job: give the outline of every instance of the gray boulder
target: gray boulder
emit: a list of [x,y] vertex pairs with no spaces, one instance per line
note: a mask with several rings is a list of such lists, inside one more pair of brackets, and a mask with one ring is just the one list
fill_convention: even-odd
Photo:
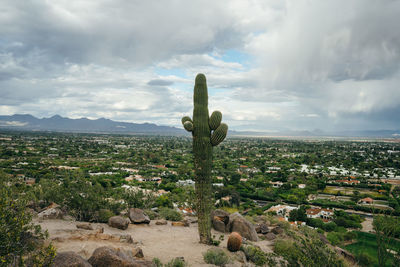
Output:
[[93,252],[92,256],[88,260],[90,264],[94,267],[139,267],[152,266],[152,262],[141,260],[137,260],[131,251],[111,248],[109,247],[99,247]]
[[110,217],[108,221],[108,225],[111,227],[116,228],[123,230],[126,230],[128,227],[130,222],[128,218],[126,218],[119,216],[112,216],[114,217]]
[[279,226],[275,227],[272,231],[274,234],[279,235],[277,234],[281,234],[285,231],[280,227]]
[[259,231],[256,232],[263,234],[267,234],[269,231],[269,229],[267,225],[268,224],[262,223],[257,226],[259,227],[257,227]]
[[228,232],[227,226],[229,222],[229,218],[230,214],[224,210],[216,209],[217,210],[213,210],[211,214],[211,219],[212,225],[214,229],[220,232]]
[[166,220],[159,220],[154,223],[157,225],[167,225],[168,224]]
[[92,230],[93,230],[93,226],[89,223],[79,223],[77,225],[76,223],[76,227],[79,229]]
[[76,253],[72,252],[68,251],[70,252],[63,252],[57,253],[51,266],[54,267],[90,267],[93,266],[86,261],[86,260]]
[[132,223],[139,224],[143,223],[148,224],[150,223],[150,218],[146,215],[142,209],[136,208],[131,208],[129,211],[129,217]]
[[58,204],[53,203],[50,205],[42,211],[37,215],[39,219],[62,219],[64,214],[63,213]]
[[241,215],[237,212],[235,212],[229,216],[229,222],[227,225],[227,230],[230,232],[237,232],[243,237],[249,240],[254,241],[258,241],[258,238],[257,233],[253,224],[247,220]]
[[265,235],[266,239],[269,240],[274,240],[276,237],[277,236],[273,233],[269,233]]
[[226,226],[223,221],[219,220],[218,217],[214,217],[212,221],[212,225],[213,227],[216,231],[223,232],[223,234],[226,230]]

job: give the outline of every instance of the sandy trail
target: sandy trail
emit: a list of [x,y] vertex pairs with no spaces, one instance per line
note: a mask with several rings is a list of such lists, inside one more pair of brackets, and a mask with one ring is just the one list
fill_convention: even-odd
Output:
[[[43,229],[48,230],[51,239],[53,239],[53,243],[59,252],[68,251],[72,251],[76,252],[85,258],[89,258],[92,253],[97,247],[104,246],[118,247],[128,249],[137,246],[142,248],[145,259],[150,260],[154,258],[159,258],[164,264],[176,257],[184,257],[185,261],[191,266],[211,266],[204,263],[203,254],[211,247],[200,243],[199,240],[196,223],[190,225],[190,227],[172,226],[169,221],[167,225],[156,225],[153,221],[148,225],[138,225],[130,224],[127,230],[121,230],[109,227],[107,224],[97,223],[92,223],[94,228],[100,227],[104,227],[104,234],[115,234],[120,235],[127,234],[131,235],[136,245],[106,240],[73,240],[67,239],[77,233],[90,233],[95,231],[77,229],[75,225],[81,222],[59,220],[45,220],[37,223],[41,225]],[[218,239],[222,234],[224,238],[219,247],[226,249],[228,234],[225,234],[213,231],[212,234]],[[265,251],[271,251],[271,241],[260,241],[256,243]]]

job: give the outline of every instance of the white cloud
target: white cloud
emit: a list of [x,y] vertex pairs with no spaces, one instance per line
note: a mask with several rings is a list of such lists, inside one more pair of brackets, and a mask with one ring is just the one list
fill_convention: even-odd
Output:
[[[337,129],[351,126],[366,128],[382,127],[399,128],[398,120],[394,115],[400,108],[400,64],[400,32],[396,29],[400,22],[400,2],[387,0],[367,2],[363,0],[347,1],[341,0],[315,1],[297,0],[277,1],[273,0],[231,1],[159,1],[135,2],[119,0],[115,1],[84,1],[74,2],[61,0],[24,2],[10,0],[3,3],[0,9],[0,114],[31,113],[38,116],[50,116],[56,114],[74,117],[105,117],[116,120],[180,125],[180,117],[191,113],[193,81],[196,73],[206,73],[210,92],[210,111],[219,108],[230,126],[261,130],[326,128]],[[225,52],[234,50],[249,55],[250,60],[232,57],[228,61],[224,57]]]

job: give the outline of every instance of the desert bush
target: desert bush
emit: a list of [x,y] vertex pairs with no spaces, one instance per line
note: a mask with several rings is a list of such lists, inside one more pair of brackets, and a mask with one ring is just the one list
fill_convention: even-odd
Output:
[[183,267],[187,266],[187,265],[183,259],[179,258],[175,258],[169,262],[166,265],[165,263],[165,267]]
[[361,252],[357,254],[356,253],[355,257],[358,264],[358,265],[363,266],[371,266],[377,263],[374,260],[371,256],[364,252]]
[[230,260],[229,256],[221,249],[219,248],[210,248],[212,249],[208,249],[203,255],[204,261],[209,264],[213,264],[217,266],[225,266]]
[[344,240],[343,235],[343,234],[336,232],[330,232],[327,234],[327,238],[331,244],[335,246],[339,244]]
[[156,258],[153,258],[152,262],[152,266],[155,267],[163,267],[163,265],[160,259]]
[[292,236],[293,240],[277,240],[275,243],[274,252],[284,258],[288,262],[289,266],[344,266],[343,260],[338,257],[335,252],[325,245],[320,239],[316,231],[305,227],[299,227],[299,233],[293,233]]
[[50,265],[55,255],[55,248],[51,245],[44,245],[44,241],[48,236],[47,232],[42,232],[40,225],[35,225],[31,222],[32,218],[30,213],[26,209],[26,201],[23,195],[14,191],[13,185],[9,184],[9,177],[0,172],[0,260],[0,266],[25,266],[29,264],[29,266],[46,266]]
[[107,209],[100,209],[96,214],[96,221],[99,222],[104,223],[108,223],[109,218],[113,216],[115,216],[115,214],[111,211]]
[[348,231],[350,232],[346,232],[344,235],[344,239],[347,241],[352,240],[357,238],[357,236],[356,232],[352,231]]
[[246,246],[242,246],[241,249],[245,254],[247,259],[248,260],[252,262],[256,265],[258,266],[262,266],[266,264],[268,261],[266,254],[262,251],[259,247],[251,245],[244,245]]
[[173,209],[167,208],[161,208],[159,212],[160,216],[167,220],[174,221],[179,221],[183,219],[183,217],[181,213]]
[[154,220],[159,218],[159,214],[156,212],[150,209],[145,209],[144,211],[146,215],[151,219],[149,220]]

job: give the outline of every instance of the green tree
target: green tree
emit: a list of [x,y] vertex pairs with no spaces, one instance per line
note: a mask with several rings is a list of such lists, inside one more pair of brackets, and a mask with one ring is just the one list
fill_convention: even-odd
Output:
[[28,262],[30,266],[49,266],[55,255],[55,250],[52,245],[44,246],[43,242],[47,237],[47,232],[42,232],[40,225],[35,225],[31,222],[32,218],[30,213],[26,210],[26,201],[21,194],[15,193],[5,174],[0,174],[0,259],[0,266],[25,266]]
[[400,219],[398,217],[394,217],[386,215],[378,215],[374,217],[373,224],[373,228],[375,232],[376,236],[377,247],[378,261],[379,266],[385,266],[387,260],[390,256],[389,248],[391,240],[393,238],[397,228],[400,223]]

